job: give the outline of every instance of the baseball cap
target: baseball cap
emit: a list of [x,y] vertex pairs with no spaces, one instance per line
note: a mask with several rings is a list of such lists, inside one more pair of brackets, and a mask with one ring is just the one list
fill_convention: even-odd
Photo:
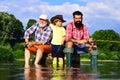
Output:
[[46,14],[42,14],[38,17],[41,19],[48,20],[48,16]]

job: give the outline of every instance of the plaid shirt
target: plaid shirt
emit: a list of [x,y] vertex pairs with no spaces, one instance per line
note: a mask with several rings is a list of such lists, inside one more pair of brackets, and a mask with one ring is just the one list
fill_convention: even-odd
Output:
[[33,34],[31,33],[35,32],[35,41],[39,41],[43,43],[44,44],[50,43],[50,41],[52,37],[52,29],[48,26],[47,26],[43,29],[43,33],[40,33],[40,27],[38,23],[33,24],[30,28],[29,28],[25,31],[24,38],[25,40],[25,38],[29,38],[30,34]]
[[84,24],[83,27],[80,28],[80,30],[76,29],[75,24],[74,26],[74,22],[72,22],[68,24],[66,28],[66,41],[67,41],[72,38],[78,40],[84,39],[88,39],[89,38],[89,34],[86,26]]

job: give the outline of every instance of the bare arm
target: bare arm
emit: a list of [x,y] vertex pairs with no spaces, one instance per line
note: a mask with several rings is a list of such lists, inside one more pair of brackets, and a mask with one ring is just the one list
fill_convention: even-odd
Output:
[[65,40],[65,36],[64,36],[62,41],[61,44],[64,44]]

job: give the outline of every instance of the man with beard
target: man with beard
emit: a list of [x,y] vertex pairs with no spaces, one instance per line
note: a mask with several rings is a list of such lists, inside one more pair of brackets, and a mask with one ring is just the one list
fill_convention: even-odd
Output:
[[[25,67],[29,67],[30,55],[30,53],[34,53],[35,55],[35,59],[34,63],[35,65],[38,64],[41,59],[43,55],[44,54],[42,53],[47,54],[51,52],[51,48],[50,44],[52,33],[52,29],[47,25],[49,25],[48,16],[44,14],[40,15],[38,22],[37,22],[34,24],[29,28],[25,31],[24,37],[26,45],[25,50]],[[29,41],[29,36],[33,33],[35,33],[35,41]]]
[[72,63],[71,61],[72,65],[74,63],[74,66],[77,66],[75,64],[79,64],[78,65],[79,68],[80,60],[80,55],[78,54],[87,53],[88,53],[88,48],[89,50],[90,45],[86,44],[86,43],[90,42],[88,41],[92,39],[89,39],[89,34],[86,26],[82,23],[83,17],[83,16],[82,12],[78,11],[74,11],[76,12],[73,12],[73,22],[70,22],[66,27],[66,48],[64,50],[65,53],[69,52],[67,53],[74,53],[70,56],[72,56],[71,59]]

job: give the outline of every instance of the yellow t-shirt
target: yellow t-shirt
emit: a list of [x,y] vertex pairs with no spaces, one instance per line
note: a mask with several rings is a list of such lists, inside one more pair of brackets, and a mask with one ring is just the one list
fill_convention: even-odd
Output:
[[53,33],[53,34],[51,43],[55,45],[61,45],[62,42],[66,32],[65,33],[65,28],[61,26],[62,27],[58,27],[52,24],[50,24],[51,29],[52,27]]

